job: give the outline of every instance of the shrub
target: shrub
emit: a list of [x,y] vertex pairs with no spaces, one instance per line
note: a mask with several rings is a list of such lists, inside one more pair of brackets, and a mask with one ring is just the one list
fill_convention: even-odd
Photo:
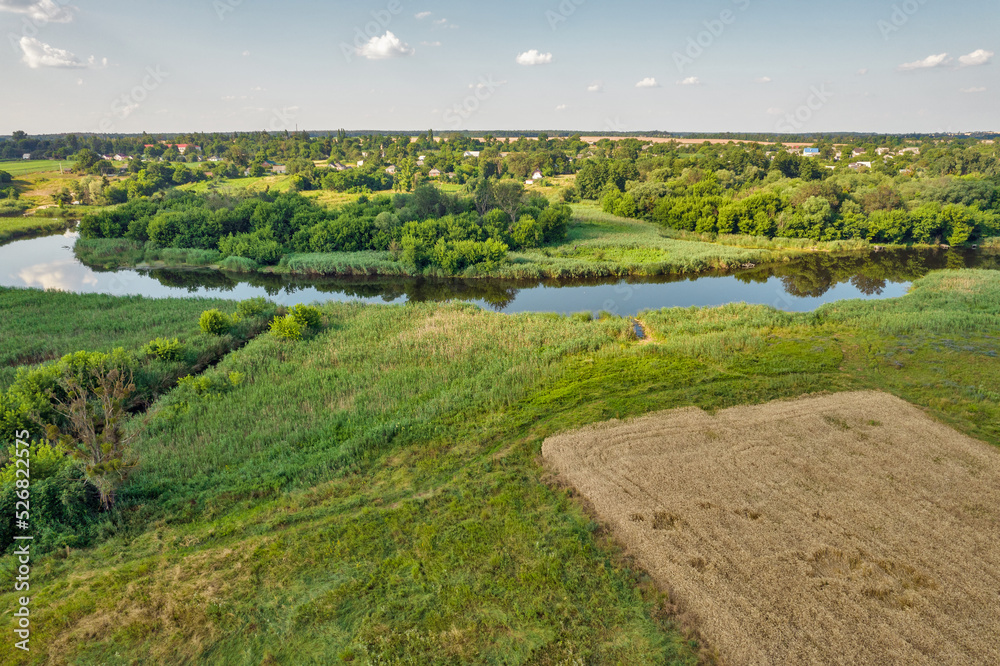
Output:
[[202,312],[199,322],[200,329],[207,334],[218,336],[224,335],[231,330],[233,323],[231,318],[217,309]]
[[290,316],[304,328],[311,328],[316,329],[320,327],[322,322],[320,311],[316,307],[300,304],[295,306],[291,309]]
[[153,340],[143,348],[143,352],[148,356],[153,356],[165,361],[176,361],[181,360],[184,352],[184,346],[177,338],[169,339],[161,337]]
[[291,314],[284,317],[276,318],[271,324],[270,330],[271,334],[280,339],[302,340],[304,325]]
[[261,316],[272,304],[263,297],[257,297],[239,302],[237,308],[237,313],[242,317],[247,318]]

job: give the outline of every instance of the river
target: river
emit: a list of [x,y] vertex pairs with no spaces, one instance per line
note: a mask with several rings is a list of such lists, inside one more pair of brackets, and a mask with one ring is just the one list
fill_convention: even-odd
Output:
[[0,248],[0,286],[57,289],[72,292],[155,297],[217,297],[239,300],[263,295],[283,305],[331,301],[358,301],[376,303],[458,299],[476,303],[485,308],[505,313],[605,311],[630,317],[644,310],[667,307],[716,306],[736,302],[770,305],[785,311],[810,311],[822,304],[847,299],[883,299],[904,296],[913,280],[935,269],[972,267],[999,268],[997,255],[967,250],[901,250],[846,255],[812,254],[791,262],[725,274],[706,274],[617,280],[529,281],[391,278],[363,279],[309,279],[259,275],[239,276],[216,271],[170,269],[97,271],[79,262],[72,250],[77,234],[71,231],[67,234],[15,241]]

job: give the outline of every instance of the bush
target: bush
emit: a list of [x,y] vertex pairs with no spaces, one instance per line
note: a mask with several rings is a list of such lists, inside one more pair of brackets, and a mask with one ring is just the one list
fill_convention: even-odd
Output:
[[293,307],[290,312],[290,316],[304,328],[318,329],[321,325],[322,321],[320,312],[316,307],[300,304]]
[[270,308],[272,304],[263,297],[258,297],[246,300],[240,302],[237,307],[237,312],[241,317],[248,318],[260,316]]
[[230,331],[233,325],[232,319],[227,315],[216,309],[203,312],[200,318],[199,323],[201,330],[207,334],[218,336],[224,335]]
[[280,339],[302,340],[304,325],[291,314],[284,317],[276,318],[271,324],[270,330],[271,334]]
[[143,348],[143,352],[148,356],[152,356],[165,361],[180,361],[184,352],[184,345],[177,339],[157,338],[150,342]]

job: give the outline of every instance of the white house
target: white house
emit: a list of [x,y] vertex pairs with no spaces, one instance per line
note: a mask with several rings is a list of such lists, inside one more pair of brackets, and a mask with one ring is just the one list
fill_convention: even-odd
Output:
[[272,168],[272,172],[278,174],[283,174],[287,173],[287,169],[286,165],[273,165]]
[[393,175],[396,173],[397,169],[395,165],[391,165],[384,170],[388,174]]
[[868,161],[860,161],[849,164],[849,168],[857,170],[863,167],[870,169],[872,168],[872,162]]
[[812,157],[820,157],[820,149],[808,147],[803,149],[803,156],[811,158]]
[[30,160],[31,158],[31,153],[24,153],[22,159],[25,160]]
[[900,150],[900,154],[905,154],[907,153],[920,155],[920,148],[916,147],[908,147]]
[[360,167],[364,166],[365,162],[364,160],[360,160],[357,162],[357,166]]
[[880,155],[884,155],[890,152],[891,149],[886,147],[881,147],[877,148],[877,154]]
[[532,181],[536,181],[540,180],[544,177],[540,170],[535,170],[533,174],[532,175]]
[[852,152],[853,157],[857,157],[863,155],[867,152],[866,149],[862,148],[855,148]]
[[463,158],[468,158],[472,157],[475,158],[479,158],[481,154],[481,151],[465,151],[463,155]]

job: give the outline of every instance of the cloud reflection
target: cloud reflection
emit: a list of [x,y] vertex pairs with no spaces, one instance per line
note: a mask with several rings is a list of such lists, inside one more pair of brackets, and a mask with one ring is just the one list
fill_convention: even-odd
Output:
[[24,267],[16,276],[25,284],[22,286],[39,288],[47,290],[78,291],[81,285],[95,287],[99,284],[96,275],[88,268],[74,261],[60,261]]

